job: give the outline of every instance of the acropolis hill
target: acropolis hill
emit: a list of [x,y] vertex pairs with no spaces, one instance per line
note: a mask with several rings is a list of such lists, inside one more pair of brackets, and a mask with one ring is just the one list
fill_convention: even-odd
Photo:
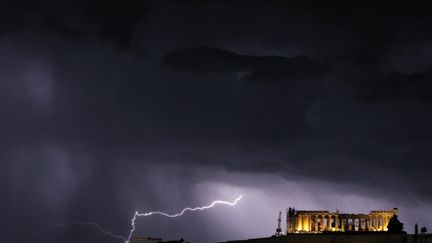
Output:
[[225,243],[432,243],[432,234],[421,234],[417,236],[413,235],[403,234],[379,233],[357,233],[353,234],[349,233],[333,233],[327,234],[290,234],[285,236],[254,239],[243,240],[235,241],[229,241]]
[[386,210],[374,210],[367,214],[362,214],[342,213],[337,210],[334,212],[324,211],[296,210],[293,208],[288,208],[286,214],[286,231],[282,233],[281,224],[281,212],[279,212],[278,222],[275,235],[271,237],[234,241],[227,241],[230,243],[432,243],[432,234],[418,234],[417,225],[415,230],[416,234],[410,235],[403,231],[403,225],[398,219],[398,209]]

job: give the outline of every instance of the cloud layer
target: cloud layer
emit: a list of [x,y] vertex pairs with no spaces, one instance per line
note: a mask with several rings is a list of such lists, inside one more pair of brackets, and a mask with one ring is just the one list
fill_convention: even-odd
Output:
[[204,242],[271,235],[274,229],[278,211],[288,207],[361,211],[399,207],[408,232],[416,221],[430,227],[431,194],[430,175],[432,125],[430,51],[430,36],[426,30],[431,21],[427,11],[411,6],[371,6],[358,2],[353,5],[293,4],[276,1],[186,1],[181,4],[174,1],[153,2],[133,1],[58,2],[43,1],[27,4],[5,0],[0,7],[0,186],[2,215],[0,232],[5,242],[115,242],[91,228],[45,229],[48,224],[82,221],[94,221],[118,234],[127,234],[131,216],[136,209],[174,212],[186,206],[204,205],[216,199],[232,199],[244,192],[244,202],[235,208],[221,208],[175,220],[156,218],[139,222],[139,234],[173,239],[182,237],[193,242]]

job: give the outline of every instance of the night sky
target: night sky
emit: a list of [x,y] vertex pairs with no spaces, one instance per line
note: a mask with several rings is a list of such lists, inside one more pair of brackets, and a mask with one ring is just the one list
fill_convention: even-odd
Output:
[[232,201],[242,193],[244,198],[234,207],[219,206],[207,211],[186,213],[182,218],[170,219],[157,216],[138,218],[136,236],[161,237],[166,240],[184,238],[195,243],[200,243],[271,236],[275,231],[278,213],[291,206],[301,209],[367,213],[371,210],[399,208],[406,232],[413,232],[415,222],[432,229],[432,9],[409,2],[399,5],[354,0],[346,4],[308,1],[296,4],[273,0],[225,1],[68,0],[64,1],[46,0],[31,1],[1,0],[0,8],[0,242],[22,242],[93,242],[122,243],[89,226],[53,227],[49,225],[79,222],[96,222],[105,229],[126,236],[130,228],[130,220],[135,210],[148,211],[157,210],[174,213],[187,206],[206,205],[217,199]]

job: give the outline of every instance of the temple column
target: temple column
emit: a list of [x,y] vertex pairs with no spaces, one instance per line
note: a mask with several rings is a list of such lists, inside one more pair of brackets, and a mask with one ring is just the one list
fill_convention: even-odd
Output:
[[[353,219],[354,231],[357,231],[358,227],[358,219],[356,218]],[[357,228],[356,226],[357,224]]]
[[353,218],[353,230],[356,231],[357,231],[356,225],[357,221],[356,223],[357,219],[355,218]]
[[326,229],[328,231],[330,227],[329,228],[330,220],[331,220],[330,217],[332,216],[328,215],[327,216]]
[[305,215],[304,217],[303,224],[303,230],[305,231],[309,231],[309,215]]
[[303,215],[299,215],[298,231],[299,230],[303,230]]
[[381,216],[378,216],[378,222],[380,230],[382,230],[383,226],[383,220]]
[[376,222],[376,229],[378,232],[380,224],[379,219],[379,217],[378,216],[375,217],[376,219],[375,218]]
[[367,218],[365,219],[366,229],[368,231],[370,231],[369,218]]
[[325,223],[324,225],[325,219],[325,215],[322,215],[321,222],[321,230],[324,231],[325,229]]
[[377,222],[377,230],[380,230],[381,226],[380,218],[377,214],[376,218]]
[[378,221],[376,216],[373,217],[374,225],[374,230],[377,231],[378,229]]
[[327,214],[326,219],[326,227],[325,227],[327,231],[328,229],[329,216]]
[[338,215],[335,215],[335,228],[337,232],[339,229],[339,222]]
[[309,231],[312,231],[312,215],[310,215],[308,216],[309,220]]
[[304,223],[305,219],[304,215],[301,215],[301,222],[300,227],[302,231],[305,230],[304,227]]
[[386,216],[384,216],[384,222],[383,229],[386,230],[387,230],[388,221],[388,217]]
[[341,231],[345,231],[345,219],[343,218],[341,218]]
[[321,226],[323,231],[327,230],[326,229],[326,224],[327,220],[326,222],[326,216],[324,215],[322,215],[322,225]]
[[372,218],[372,222],[374,231],[378,230],[377,229],[377,223],[376,218],[374,215]]
[[373,217],[374,223],[374,230],[377,231],[378,229],[378,223],[377,216],[375,216]]
[[318,231],[319,231],[318,226],[318,215],[315,215],[315,229],[313,230]]
[[310,215],[308,216],[309,220],[309,223],[308,228],[309,226],[309,231],[312,231],[312,215]]
[[362,229],[362,222],[361,218],[358,218],[358,231],[361,231]]
[[352,218],[352,223],[351,228],[352,226],[351,230],[354,231],[355,231],[355,225],[356,221],[355,223],[355,218]]
[[380,223],[379,216],[376,216],[377,228],[377,230],[380,230]]
[[383,230],[383,218],[384,217],[380,216],[380,230]]
[[331,218],[332,219],[331,222],[331,227],[330,225],[331,229],[335,228],[333,226],[333,223],[335,225],[336,224],[336,220],[334,215],[332,215]]
[[351,226],[352,228],[351,222],[352,224],[352,221],[350,222],[351,219],[349,218],[347,218],[347,230],[350,231],[352,230]]
[[385,217],[381,216],[381,230],[384,230],[384,218]]
[[347,223],[348,231],[351,231],[352,229],[352,221],[350,222],[351,219],[349,218],[347,218]]
[[362,229],[362,221],[360,217],[358,220],[358,231],[361,231]]

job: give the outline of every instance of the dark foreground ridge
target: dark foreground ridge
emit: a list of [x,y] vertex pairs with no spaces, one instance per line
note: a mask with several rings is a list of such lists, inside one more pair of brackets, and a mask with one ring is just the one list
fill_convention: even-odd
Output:
[[290,234],[282,236],[276,237],[274,236],[266,238],[260,238],[244,240],[232,241],[228,241],[223,243],[289,243],[432,243],[432,234],[427,234],[413,235],[401,233],[402,234],[381,233],[377,233],[372,232],[368,233],[339,233],[317,234]]
[[160,238],[144,237],[133,237],[130,242],[133,243],[188,243],[190,242],[183,240],[185,239],[175,240],[164,241]]

